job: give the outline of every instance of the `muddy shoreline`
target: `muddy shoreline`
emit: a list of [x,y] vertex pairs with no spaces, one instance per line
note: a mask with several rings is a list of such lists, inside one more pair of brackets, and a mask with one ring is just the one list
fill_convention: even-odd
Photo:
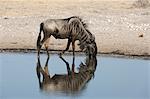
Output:
[[[150,55],[128,55],[117,53],[111,52],[113,53],[102,53],[98,52],[97,56],[113,57],[116,58],[126,58],[135,59],[150,60]],[[0,49],[0,53],[29,53],[27,54],[33,53],[37,53],[36,49]],[[52,54],[58,54],[58,56],[61,51],[62,50],[49,50],[49,53]],[[85,53],[78,51],[77,51],[74,53],[78,56],[79,55],[85,55]],[[66,50],[65,55],[72,55],[72,51],[67,51]],[[40,53],[43,54],[47,55],[46,54],[46,52],[43,48]]]

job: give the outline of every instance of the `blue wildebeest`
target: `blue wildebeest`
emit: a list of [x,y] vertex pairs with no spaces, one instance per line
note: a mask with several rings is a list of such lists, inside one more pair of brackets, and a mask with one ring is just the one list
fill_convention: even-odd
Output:
[[[51,34],[54,38],[59,39],[68,39],[67,47],[60,53],[60,55],[62,54],[69,49],[70,44],[72,43],[73,55],[74,57],[75,45],[75,41],[78,40],[79,40],[79,44],[80,48],[83,52],[83,49],[89,56],[94,55],[92,56],[96,56],[97,52],[97,47],[95,42],[95,38],[92,34],[87,28],[87,26],[82,20],[82,19],[76,16],[75,16],[64,19],[48,19],[40,24],[40,30],[39,35],[37,40],[37,44],[38,56],[39,58],[40,50],[41,48],[44,43],[47,52],[48,58],[49,56],[48,49],[48,45],[49,39],[51,36]],[[43,32],[43,38],[41,41],[41,32]]]

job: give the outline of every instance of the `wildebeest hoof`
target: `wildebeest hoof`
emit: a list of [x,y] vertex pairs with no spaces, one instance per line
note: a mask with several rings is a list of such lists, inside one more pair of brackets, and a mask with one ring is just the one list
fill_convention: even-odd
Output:
[[60,53],[58,54],[60,58],[62,57],[62,53]]

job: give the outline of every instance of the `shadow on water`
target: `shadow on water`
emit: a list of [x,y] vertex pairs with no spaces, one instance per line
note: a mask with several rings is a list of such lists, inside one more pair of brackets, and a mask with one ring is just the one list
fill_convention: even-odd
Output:
[[[48,68],[48,64],[49,58],[48,56],[45,64],[42,68],[41,63],[39,57],[38,60],[36,68],[37,75],[39,83],[39,89],[47,93],[52,93],[56,92],[67,95],[75,95],[82,93],[86,88],[87,84],[91,79],[94,75],[96,69],[97,63],[97,58],[95,57],[91,57],[93,58],[86,57],[85,63],[81,62],[78,68],[78,72],[75,72],[75,57],[73,57],[72,64],[70,64],[62,57],[59,58],[65,63],[67,69],[67,73],[65,74],[56,74],[52,76],[50,74]],[[72,69],[70,68],[71,66],[72,68]]]

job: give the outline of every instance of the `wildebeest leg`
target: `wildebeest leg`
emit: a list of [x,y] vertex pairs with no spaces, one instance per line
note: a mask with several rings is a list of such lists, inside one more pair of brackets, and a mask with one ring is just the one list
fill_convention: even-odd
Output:
[[75,60],[75,57],[73,55],[73,59],[72,68],[72,75],[73,79],[74,77],[75,69],[74,71],[75,67],[75,62],[74,64]]
[[65,62],[67,69],[68,75],[72,74],[71,73],[70,66],[69,68],[69,64],[61,55],[60,57],[63,61],[64,62]]
[[40,53],[41,45],[41,34],[40,32],[37,40],[37,47],[38,55],[37,53],[39,59],[40,55],[39,57]]
[[41,77],[40,72],[42,68],[41,69],[40,58],[38,56],[38,60],[36,70],[38,78],[40,89],[41,87]]
[[49,43],[49,39],[51,38],[48,38],[44,43],[44,45],[46,49],[48,57],[49,57],[48,47]]
[[49,57],[48,48],[48,47],[50,36],[47,36],[45,34],[41,42],[41,46],[44,44],[45,47],[47,52],[48,57]]
[[40,88],[42,88],[41,77],[41,73],[43,77],[43,81],[47,81],[45,82],[49,81],[50,77],[48,70],[48,64],[49,58],[48,56],[45,66],[43,71],[43,67],[42,69],[40,62],[40,58],[38,58],[37,67],[36,69],[39,82]]
[[46,33],[44,31],[44,36],[42,40],[41,41],[41,48],[42,46],[45,42],[45,40],[46,42],[49,37],[50,39],[50,36],[46,35]]
[[73,58],[75,55],[75,41],[73,41],[72,44],[73,54]]
[[75,41],[73,39],[72,44],[73,53],[73,57],[72,70],[72,76],[74,79],[74,73],[75,63],[74,65],[75,57]]
[[48,64],[49,58],[48,56],[45,64],[44,70],[47,75],[49,75]]
[[43,30],[43,23],[41,23],[40,26],[40,30],[37,40],[37,45],[38,57],[39,59],[40,55],[39,57],[41,46],[41,33]]
[[38,53],[37,55],[39,59],[40,55],[40,48],[37,49]]
[[68,39],[67,45],[66,49],[61,52],[60,55],[61,58],[61,55],[65,53],[65,51],[67,51],[69,49],[71,41],[71,39]]
[[37,68],[37,72],[39,72],[39,73],[37,73],[39,80],[40,88],[42,88],[40,76],[40,73],[42,74],[43,78],[43,82],[47,83],[50,79],[50,77],[49,73],[47,74],[44,67],[44,71],[43,68],[41,66],[41,65]]

